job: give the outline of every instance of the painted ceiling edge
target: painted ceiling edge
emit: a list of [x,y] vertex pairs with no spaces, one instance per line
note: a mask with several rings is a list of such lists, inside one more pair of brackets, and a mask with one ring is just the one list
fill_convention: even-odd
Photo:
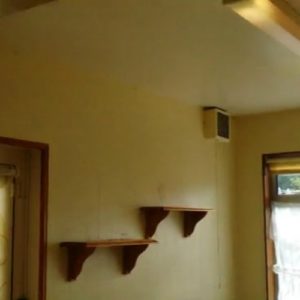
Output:
[[12,0],[8,1],[0,0],[0,17],[3,17],[8,16],[12,14],[30,9],[31,9],[38,6],[47,4],[51,2],[58,1],[56,0],[23,0],[25,1]]
[[223,4],[231,9],[240,16],[256,27],[268,34],[291,50],[291,51],[300,56],[300,12],[298,12],[285,0],[223,0]]

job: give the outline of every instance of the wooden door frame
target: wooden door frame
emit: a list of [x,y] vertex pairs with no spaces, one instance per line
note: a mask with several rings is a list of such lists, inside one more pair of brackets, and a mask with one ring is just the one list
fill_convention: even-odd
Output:
[[287,152],[264,154],[262,156],[263,182],[264,223],[264,229],[265,251],[265,258],[266,276],[267,298],[269,300],[277,300],[276,293],[276,287],[277,289],[276,281],[276,277],[273,271],[273,266],[275,262],[275,256],[274,245],[273,241],[270,237],[270,229],[271,215],[272,201],[271,197],[272,193],[272,177],[270,171],[268,167],[268,160],[272,159],[293,158],[300,157],[300,151],[293,152]]
[[41,168],[40,187],[40,207],[39,218],[40,222],[39,227],[39,259],[38,276],[39,274],[38,283],[38,300],[46,300],[46,287],[47,265],[47,228],[48,206],[48,192],[49,170],[49,145],[44,143],[30,141],[19,139],[4,137],[0,137],[0,144],[28,149],[39,150],[41,154],[40,166]]

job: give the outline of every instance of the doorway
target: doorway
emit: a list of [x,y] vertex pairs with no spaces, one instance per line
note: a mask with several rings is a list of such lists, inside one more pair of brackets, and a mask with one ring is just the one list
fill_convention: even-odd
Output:
[[0,137],[0,256],[0,300],[46,300],[46,261],[47,239],[47,211],[48,177],[48,168],[49,146],[45,144]]

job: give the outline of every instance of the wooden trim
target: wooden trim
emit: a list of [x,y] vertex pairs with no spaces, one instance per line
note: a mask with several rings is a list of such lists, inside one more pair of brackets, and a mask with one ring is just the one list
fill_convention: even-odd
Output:
[[300,157],[300,151],[296,151],[294,152],[285,152],[277,153],[263,154],[262,159],[263,182],[264,216],[264,224],[265,246],[266,275],[267,294],[268,300],[276,300],[277,288],[277,277],[273,271],[273,266],[275,262],[275,252],[273,240],[270,237],[271,208],[272,202],[271,196],[272,194],[272,176],[270,171],[268,167],[268,160],[272,159],[295,158]]
[[46,300],[46,287],[47,265],[47,232],[48,200],[49,160],[49,145],[44,143],[30,141],[19,139],[4,137],[0,137],[0,144],[24,148],[28,149],[39,150],[41,151],[41,175],[40,182],[41,186],[40,191],[40,223],[39,246],[39,266],[38,291],[38,300]]
[[275,159],[292,158],[300,158],[300,151],[295,151],[291,152],[285,152],[273,153],[263,154],[263,158],[264,158],[266,162],[271,159]]
[[47,262],[47,235],[48,213],[48,205],[49,173],[49,146],[41,150],[41,176],[40,205],[41,203],[40,210],[40,240],[39,263],[39,300],[46,300]]
[[[16,194],[14,191],[13,198],[13,208],[12,213],[13,211],[12,220],[12,232],[16,231],[15,230],[15,208],[16,198]],[[16,239],[12,238],[11,247],[11,266],[15,265],[14,264],[14,256],[13,254],[15,250],[15,240]],[[10,278],[11,282],[10,291],[10,299],[13,299],[13,284],[12,286],[14,275],[14,269],[15,268],[11,267],[11,273]],[[16,186],[16,179],[14,176],[13,181],[14,189]]]
[[29,141],[21,139],[18,139],[6,137],[1,137],[0,135],[0,143],[12,146],[27,148],[31,149],[44,150],[49,149],[49,145],[45,143]]
[[264,206],[264,229],[265,251],[266,273],[266,278],[267,300],[276,300],[276,294],[275,296],[276,286],[276,277],[274,273],[272,268],[275,262],[274,244],[269,235],[270,231],[271,211],[271,178],[267,163],[267,156],[263,155],[263,192],[264,202],[263,200]]

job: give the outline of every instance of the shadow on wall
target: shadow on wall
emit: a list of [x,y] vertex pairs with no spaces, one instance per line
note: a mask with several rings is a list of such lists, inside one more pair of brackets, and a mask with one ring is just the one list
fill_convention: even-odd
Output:
[[43,4],[54,1],[55,0],[0,0],[0,17],[2,17],[8,15],[24,10]]

